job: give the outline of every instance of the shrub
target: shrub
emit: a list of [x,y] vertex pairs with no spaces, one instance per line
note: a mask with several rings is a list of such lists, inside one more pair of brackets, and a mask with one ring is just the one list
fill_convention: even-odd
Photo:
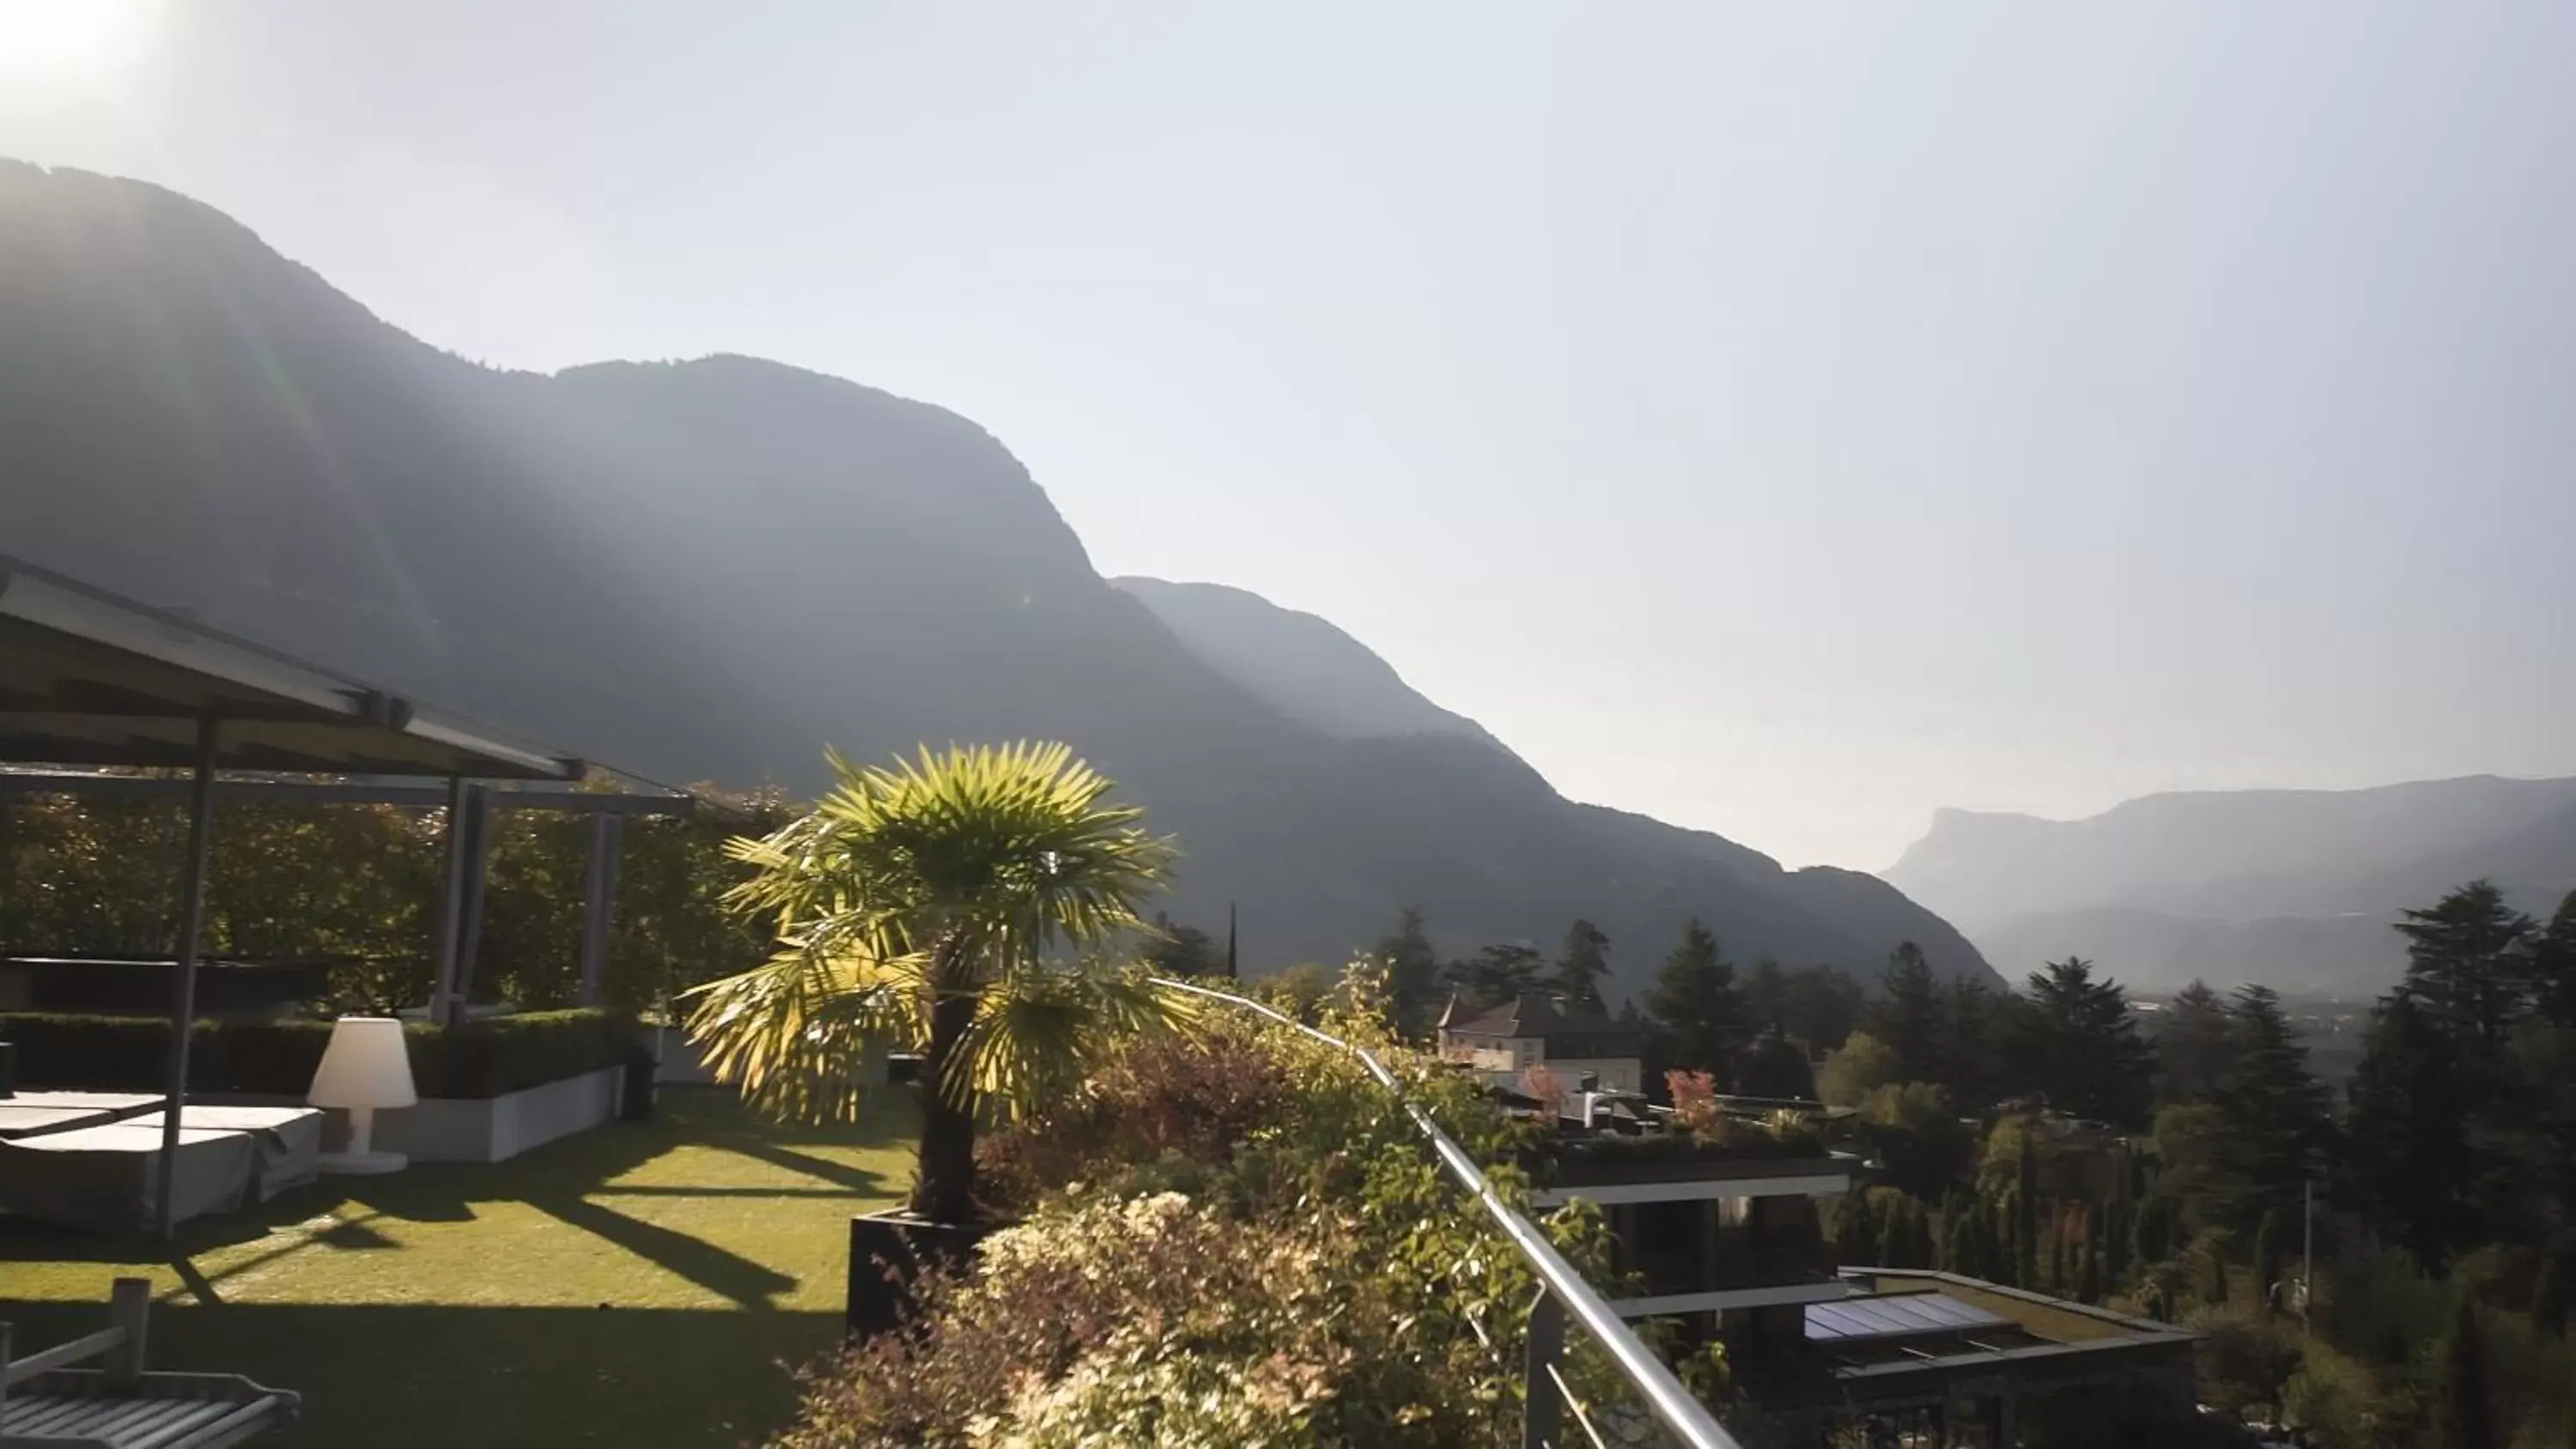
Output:
[[[632,1018],[599,1008],[502,1016],[453,1028],[407,1023],[406,1037],[417,1089],[423,1097],[489,1098],[621,1063],[635,1048]],[[168,1023],[148,1018],[22,1013],[0,1015],[0,1038],[18,1045],[20,1082],[29,1088],[158,1091],[165,1085]],[[196,1093],[301,1097],[309,1087],[331,1033],[327,1021],[200,1021],[191,1030],[189,1089]]]

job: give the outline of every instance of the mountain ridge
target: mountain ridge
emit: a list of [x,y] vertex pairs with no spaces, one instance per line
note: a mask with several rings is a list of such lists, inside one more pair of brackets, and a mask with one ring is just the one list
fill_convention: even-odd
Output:
[[826,742],[860,759],[950,740],[1045,736],[1072,742],[1183,842],[1173,914],[1207,923],[1240,906],[1248,966],[1334,959],[1378,939],[1403,904],[1422,905],[1443,949],[1557,936],[1579,914],[1611,932],[1617,987],[1634,991],[1690,915],[1706,916],[1739,956],[1834,962],[1869,977],[1898,939],[1916,938],[1945,972],[1987,973],[1965,938],[1876,878],[1789,871],[1732,841],[1569,803],[1509,751],[1462,733],[1342,738],[1284,712],[1191,649],[1152,608],[1099,576],[1079,536],[1004,443],[961,413],[806,369],[729,354],[683,362],[601,362],[544,374],[482,367],[405,334],[218,212],[159,187],[0,162],[0,477],[11,479],[4,550],[392,686],[552,745],[657,777],[817,787]]
[[2022,814],[1944,809],[1885,876],[1912,897],[1949,915],[1991,957],[2018,960],[2077,951],[2139,980],[2170,985],[2197,975],[2311,989],[2378,990],[2403,968],[2402,941],[2388,927],[2402,910],[2428,904],[2449,888],[2478,877],[2493,879],[2520,908],[2545,914],[2576,881],[2576,778],[2481,774],[2342,790],[2169,791],[2126,801],[2091,816],[2061,822]]

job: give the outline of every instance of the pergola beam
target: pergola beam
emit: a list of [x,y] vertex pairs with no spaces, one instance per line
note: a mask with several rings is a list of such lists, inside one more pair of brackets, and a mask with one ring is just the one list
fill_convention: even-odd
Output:
[[[448,786],[340,781],[220,779],[213,787],[223,799],[266,802],[379,804],[426,810],[444,808],[450,802]],[[691,817],[699,813],[702,803],[690,795],[587,791],[494,788],[489,791],[492,807],[501,810],[540,810],[595,816]],[[192,787],[188,779],[156,776],[105,774],[74,771],[0,771],[0,796],[61,794],[114,799],[183,799]]]

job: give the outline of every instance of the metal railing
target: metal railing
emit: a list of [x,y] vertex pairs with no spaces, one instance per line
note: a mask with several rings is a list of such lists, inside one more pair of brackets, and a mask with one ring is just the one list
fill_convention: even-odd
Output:
[[1636,1335],[1592,1286],[1563,1258],[1543,1232],[1502,1198],[1473,1159],[1417,1103],[1403,1096],[1396,1077],[1374,1054],[1303,1023],[1260,1002],[1185,981],[1157,977],[1156,984],[1247,1009],[1356,1057],[1381,1084],[1395,1094],[1450,1176],[1477,1201],[1542,1284],[1529,1312],[1526,1335],[1523,1449],[1551,1449],[1568,1441],[1561,1438],[1568,1414],[1595,1449],[1607,1449],[1607,1442],[1579,1399],[1569,1391],[1564,1371],[1564,1326],[1570,1315],[1635,1390],[1652,1419],[1688,1449],[1742,1449],[1708,1409]]

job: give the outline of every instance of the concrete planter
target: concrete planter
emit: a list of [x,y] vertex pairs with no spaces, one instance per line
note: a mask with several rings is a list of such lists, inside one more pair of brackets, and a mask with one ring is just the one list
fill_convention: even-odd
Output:
[[[603,1125],[619,1117],[626,1068],[614,1066],[488,1099],[423,1099],[411,1108],[378,1113],[373,1136],[377,1148],[405,1153],[416,1162],[499,1162],[556,1139]],[[334,1113],[329,1136],[345,1136],[346,1119]]]

